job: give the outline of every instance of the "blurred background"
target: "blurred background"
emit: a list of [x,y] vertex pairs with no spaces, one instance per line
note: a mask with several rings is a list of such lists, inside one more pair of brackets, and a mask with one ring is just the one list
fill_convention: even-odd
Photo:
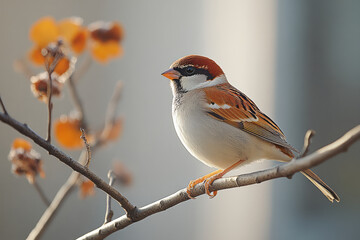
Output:
[[[315,0],[217,1],[164,1],[100,1],[90,0],[68,1],[37,1],[1,0],[0,5],[0,93],[9,113],[21,122],[25,122],[42,136],[46,136],[47,106],[34,98],[30,90],[28,79],[13,70],[13,61],[24,56],[32,44],[28,37],[31,24],[44,16],[52,16],[58,20],[73,16],[83,17],[85,25],[98,20],[110,21],[117,20],[125,27],[124,56],[103,65],[94,62],[79,83],[79,91],[84,103],[86,116],[91,127],[101,127],[107,105],[116,82],[122,79],[125,90],[118,110],[125,119],[123,135],[119,141],[96,153],[90,166],[93,171],[104,179],[114,159],[120,159],[133,174],[134,181],[131,187],[119,189],[135,205],[142,206],[157,200],[187,186],[188,182],[213,170],[193,158],[181,144],[174,130],[171,117],[171,93],[168,80],[160,75],[176,59],[189,54],[205,55],[215,60],[223,69],[231,83],[246,94],[282,128],[289,142],[298,149],[302,149],[303,137],[307,129],[315,129],[317,134],[310,149],[315,150],[333,141],[360,122],[360,1]],[[318,166],[315,170],[340,196],[341,202],[332,204],[302,175],[296,174],[292,180],[281,179],[237,189],[222,191],[212,200],[202,196],[150,217],[112,235],[107,239],[341,239],[359,239],[360,191],[358,181],[360,146],[357,142],[346,152]],[[21,134],[0,122],[0,231],[2,239],[25,239],[46,208],[25,178],[13,176],[7,156],[13,140]],[[105,194],[97,189],[95,196],[80,200],[77,190],[68,198],[44,234],[42,239],[74,239],[101,225],[105,211]],[[47,177],[38,181],[51,200],[72,171],[35,145],[36,150],[42,154]],[[54,100],[54,118],[73,109],[67,90],[62,98]],[[230,173],[235,174],[267,168],[274,163],[264,162]],[[65,151],[77,160],[79,151]],[[115,207],[115,217],[124,214],[120,208]]]

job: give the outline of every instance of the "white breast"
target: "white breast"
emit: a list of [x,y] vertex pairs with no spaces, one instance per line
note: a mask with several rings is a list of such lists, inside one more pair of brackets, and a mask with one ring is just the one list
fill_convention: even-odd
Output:
[[176,131],[183,144],[191,154],[206,164],[213,167],[224,169],[230,166],[240,160],[246,160],[247,163],[264,158],[268,158],[280,160],[288,160],[288,157],[279,151],[274,145],[234,127],[211,117],[206,113],[204,95],[201,90],[194,90],[184,94],[180,99],[174,100],[173,109],[173,119]]

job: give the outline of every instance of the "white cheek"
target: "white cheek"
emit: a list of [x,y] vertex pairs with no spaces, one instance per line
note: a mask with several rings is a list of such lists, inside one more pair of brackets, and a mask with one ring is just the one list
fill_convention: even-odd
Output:
[[207,76],[205,75],[194,75],[192,76],[182,77],[181,79],[181,83],[184,90],[189,91],[195,89],[197,89],[209,87],[213,86],[227,82],[225,75],[222,75],[212,80],[207,80]]
[[181,84],[183,89],[187,91],[189,91],[195,89],[200,88],[201,84],[207,81],[207,76],[203,75],[194,75],[192,76],[183,76],[181,79]]

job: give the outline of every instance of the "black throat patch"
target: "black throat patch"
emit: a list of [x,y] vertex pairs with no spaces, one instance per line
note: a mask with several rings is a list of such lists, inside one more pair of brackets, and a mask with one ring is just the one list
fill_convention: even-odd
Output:
[[187,91],[183,89],[182,85],[181,84],[181,80],[180,82],[181,77],[178,79],[173,79],[172,81],[174,82],[175,86],[176,93],[186,93]]

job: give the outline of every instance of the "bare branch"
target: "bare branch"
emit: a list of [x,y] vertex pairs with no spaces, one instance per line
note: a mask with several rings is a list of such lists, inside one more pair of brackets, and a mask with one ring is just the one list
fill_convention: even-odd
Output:
[[[113,216],[113,211],[111,209],[111,196],[109,195],[107,195],[106,206],[106,211],[104,223],[105,224],[111,221]],[[114,182],[115,182],[116,178],[113,174],[113,171],[111,170],[109,170],[108,175],[109,181],[109,185],[112,186],[113,186]]]
[[72,77],[74,83],[78,83],[79,79],[85,74],[90,67],[92,63],[92,58],[91,56],[87,56],[85,59],[85,61],[83,61],[81,66],[80,66],[76,72],[75,71]]
[[[49,80],[47,90],[47,96],[48,116],[48,120],[47,137],[46,141],[50,143],[51,143],[51,133],[52,113],[53,105],[51,101],[52,99],[52,74],[54,71],[58,63],[63,56],[63,55],[60,49],[59,49],[63,42],[59,41],[58,42],[54,50],[54,54],[48,49],[46,50],[45,57],[45,66],[48,73]],[[53,61],[50,63],[49,59],[51,58],[49,57],[54,57]]]
[[35,178],[33,183],[34,184],[32,184],[38,193],[41,199],[47,207],[50,205],[50,201],[48,200],[40,186],[38,184]]
[[[318,165],[336,155],[347,150],[353,143],[360,139],[360,125],[358,125],[336,141],[326,146],[307,156],[285,164],[262,171],[259,171],[247,174],[215,180],[211,187],[210,191],[219,190],[244,186],[262,182],[277,178],[289,176],[297,172],[311,168]],[[102,239],[109,235],[149,216],[156,213],[163,211],[189,199],[185,189],[183,189],[169,196],[141,208],[136,209],[134,213],[135,218],[131,219],[128,216],[124,215],[88,233],[78,238],[78,240],[97,240]],[[195,197],[205,193],[204,184],[197,184],[190,194]]]
[[309,150],[312,137],[314,136],[316,132],[313,130],[308,130],[305,135],[304,140],[304,144],[303,149],[301,153],[298,158],[301,158],[306,156]]
[[0,104],[2,108],[5,115],[8,115],[8,113],[3,102],[1,98],[1,95],[0,98]]
[[[51,98],[52,94],[50,94],[52,93],[48,94],[48,100],[47,104],[48,108],[48,122],[47,127],[48,125],[47,132],[47,136],[46,141],[49,143],[51,143],[51,131],[52,115],[52,111],[53,105],[51,101]],[[51,83],[49,87],[50,88],[52,88]]]
[[26,125],[21,123],[7,115],[0,113],[0,120],[6,124],[12,127],[25,136],[29,137],[31,139],[38,145],[49,152],[49,154],[54,156],[75,171],[83,175],[92,181],[96,186],[104,191],[110,195],[116,200],[117,200],[124,210],[126,211],[130,218],[132,218],[132,215],[136,207],[133,205],[122,195],[114,188],[108,185],[108,184],[87,168],[75,161],[73,159],[56,147],[52,145],[33,131]]
[[119,101],[121,96],[123,85],[121,81],[118,81],[115,86],[115,88],[107,109],[105,123],[106,125],[111,124],[113,123],[116,117],[116,110],[118,106]]
[[77,110],[80,116],[80,127],[86,130],[86,131],[88,130],[87,126],[87,122],[85,118],[84,108],[81,100],[79,96],[79,94],[77,90],[73,76],[74,75],[71,75],[68,80],[70,95],[73,100],[75,107]]
[[[67,180],[58,191],[51,203],[50,205],[43,214],[38,222],[34,228],[30,233],[27,238],[27,240],[34,240],[39,239],[51,221],[66,198],[72,191],[76,185],[78,180],[81,175],[77,172],[73,171],[72,173]],[[86,152],[87,151],[83,150],[79,158],[78,162],[83,165],[86,161]]]
[[105,143],[107,142],[107,136],[112,129],[116,120],[116,112],[121,95],[122,89],[122,82],[118,81],[115,87],[114,91],[107,108],[105,119],[105,125],[101,133],[99,138]]
[[81,130],[80,128],[82,134],[81,137],[81,138],[84,142],[86,148],[87,156],[87,160],[84,166],[87,168],[88,168],[91,161],[91,150],[90,146],[87,141],[85,134],[85,130],[81,128]]
[[[70,194],[76,185],[80,177],[81,176],[79,172],[74,171],[63,185],[58,191],[56,195],[52,201],[50,205],[43,214],[33,230],[32,230],[26,240],[32,240],[39,239],[42,234],[46,229],[62,204],[65,200]],[[88,158],[87,156],[88,152],[87,150],[83,150],[79,158],[78,162],[82,165],[86,165]],[[100,147],[105,143],[100,139],[96,139],[90,147],[91,147],[93,153]],[[113,109],[116,109],[119,97],[112,97],[111,104],[108,105],[114,105]],[[119,87],[115,87],[115,93],[119,92]],[[111,111],[107,111],[115,115],[115,110]],[[109,194],[107,196],[110,200]],[[79,96],[76,94],[77,98]],[[118,96],[118,94],[113,95]],[[108,185],[112,186],[111,184]]]

